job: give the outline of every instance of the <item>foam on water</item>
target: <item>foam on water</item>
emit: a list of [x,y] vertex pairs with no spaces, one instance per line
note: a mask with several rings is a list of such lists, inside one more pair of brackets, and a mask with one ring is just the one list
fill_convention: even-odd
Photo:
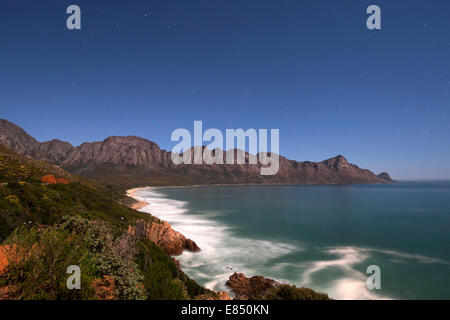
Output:
[[[172,224],[173,228],[196,242],[202,251],[198,253],[185,252],[177,257],[184,271],[191,277],[210,289],[218,291],[229,291],[225,284],[230,275],[236,272],[243,272],[246,276],[261,275],[283,282],[292,283],[328,293],[330,297],[337,299],[387,299],[394,298],[378,295],[375,290],[369,290],[366,286],[367,274],[357,270],[357,266],[370,261],[374,254],[386,255],[398,263],[404,260],[413,260],[418,263],[429,263],[450,264],[445,261],[421,255],[409,254],[397,251],[372,248],[364,248],[353,246],[340,247],[310,248],[303,246],[258,239],[243,238],[236,236],[231,228],[213,219],[221,211],[212,211],[195,214],[187,209],[188,202],[165,198],[164,194],[156,188],[143,188],[134,193],[135,199],[148,202],[150,204],[140,209]],[[296,262],[286,262],[283,257],[307,250],[316,250],[321,253],[324,259]],[[326,271],[334,270],[333,278],[328,281],[319,281],[321,275]]]
[[229,227],[207,218],[217,213],[211,212],[207,214],[198,215],[187,212],[186,202],[166,198],[154,188],[139,189],[135,194],[135,199],[150,203],[140,210],[151,214],[170,223],[173,228],[196,242],[201,249],[198,253],[185,252],[177,257],[184,271],[194,279],[200,282],[209,289],[225,291],[230,290],[224,285],[230,276],[235,272],[241,272],[247,275],[256,275],[255,265],[262,265],[270,261],[299,249],[299,247],[284,243],[274,243],[264,240],[240,238],[233,235]]
[[393,250],[385,250],[373,248],[363,248],[353,246],[349,247],[341,247],[325,248],[322,252],[335,256],[335,259],[323,260],[309,262],[308,266],[302,275],[301,283],[306,286],[314,286],[313,275],[327,268],[334,268],[340,270],[344,277],[339,278],[331,283],[330,287],[324,287],[323,290],[336,299],[350,300],[373,299],[392,299],[392,297],[383,296],[373,293],[377,291],[369,290],[366,285],[368,275],[356,270],[355,266],[364,262],[368,262],[373,253],[383,254],[393,258],[398,263],[402,263],[401,259],[412,260],[418,263],[434,263],[448,265],[449,262],[442,260],[421,255],[409,254]]

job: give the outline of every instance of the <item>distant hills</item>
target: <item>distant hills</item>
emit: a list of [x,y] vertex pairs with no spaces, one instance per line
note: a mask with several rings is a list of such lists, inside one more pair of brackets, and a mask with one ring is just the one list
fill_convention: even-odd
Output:
[[171,160],[171,153],[160,148],[156,143],[139,137],[131,136],[121,137],[113,136],[98,142],[84,143],[79,146],[73,146],[69,143],[56,139],[41,143],[31,136],[18,126],[4,119],[0,119],[0,144],[22,155],[57,165],[70,172],[78,175],[101,180],[105,182],[123,185],[147,184],[154,185],[238,184],[345,184],[368,183],[384,183],[393,181],[388,174],[384,172],[379,175],[350,163],[342,155],[320,162],[300,162],[280,156],[280,165],[278,173],[272,176],[260,176],[260,165],[239,164],[227,165],[208,165],[204,164],[196,165],[174,165]]

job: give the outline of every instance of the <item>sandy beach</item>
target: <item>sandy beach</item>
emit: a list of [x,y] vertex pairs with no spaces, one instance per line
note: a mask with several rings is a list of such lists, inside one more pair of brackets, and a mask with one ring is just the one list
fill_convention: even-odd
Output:
[[[139,202],[132,205],[131,206],[132,209],[138,210],[148,205],[149,203],[145,201],[137,201]],[[127,190],[126,195],[127,193],[127,196],[137,200],[136,197],[135,192],[136,192],[141,189],[147,187],[143,187],[139,188],[135,188]]]

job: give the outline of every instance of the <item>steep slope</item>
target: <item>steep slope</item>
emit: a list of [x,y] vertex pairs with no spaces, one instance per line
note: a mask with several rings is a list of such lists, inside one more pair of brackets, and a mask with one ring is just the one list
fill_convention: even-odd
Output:
[[76,147],[67,142],[56,140],[40,143],[17,126],[6,120],[0,120],[0,143],[23,155],[56,164],[70,172],[83,176],[102,180],[110,183],[127,185],[140,184],[165,185],[220,184],[340,184],[363,183],[378,183],[391,182],[389,175],[384,173],[377,176],[370,171],[351,164],[342,155],[320,162],[298,162],[281,156],[278,174],[271,176],[260,176],[260,165],[205,165],[174,165],[171,160],[171,153],[160,149],[157,144],[148,140],[134,136],[122,137],[110,137],[101,142],[85,143]]
[[[104,220],[111,224],[124,230],[133,222],[143,218],[150,222],[156,219],[147,214],[141,213],[121,205],[112,199],[112,195],[106,192],[107,188],[99,188],[95,185],[81,181],[75,176],[54,165],[21,156],[4,147],[0,146],[0,229],[4,231],[0,233],[0,241],[6,238],[12,230],[25,223],[34,224],[52,224],[57,222],[65,215],[79,215],[90,219],[97,218]],[[50,176],[55,179],[43,179]],[[56,183],[60,181],[65,183]]]
[[59,167],[19,155],[0,145],[0,241],[8,236],[11,231],[24,223],[39,224],[51,224],[59,222],[61,218],[67,215],[78,215],[90,219],[100,219],[124,231],[147,238],[158,244],[169,254],[181,254],[185,248],[194,252],[199,250],[196,244],[171,228],[167,223],[147,214],[126,207],[117,202],[114,194],[107,188],[98,184],[87,183],[68,173]]
[[16,125],[4,119],[0,119],[0,143],[7,148],[21,154],[26,155],[30,153],[39,148],[40,143],[35,139],[26,133],[23,129]]
[[[179,254],[185,250],[200,251],[195,242],[175,231],[166,223],[146,213],[135,211],[116,202],[106,187],[100,188],[87,184],[56,166],[19,155],[0,145],[0,299],[146,299],[192,299],[201,294],[215,299],[219,295],[202,287],[183,273],[170,255]],[[69,265],[79,265],[82,271],[83,290],[68,290],[65,285],[67,275],[66,270]],[[41,179],[50,176],[54,179]]]

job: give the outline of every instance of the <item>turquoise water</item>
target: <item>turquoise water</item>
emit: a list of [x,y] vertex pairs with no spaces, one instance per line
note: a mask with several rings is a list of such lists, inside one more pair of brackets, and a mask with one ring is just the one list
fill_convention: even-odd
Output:
[[[151,204],[143,209],[171,223],[173,227],[195,241],[203,249],[201,253],[185,253],[178,257],[185,272],[202,284],[214,290],[226,290],[225,281],[233,272],[244,272],[247,276],[260,275],[322,291],[337,299],[450,299],[450,183],[443,182],[425,183],[400,183],[384,185],[320,186],[209,186],[178,188],[148,188],[139,190],[136,195]],[[366,286],[368,265],[379,265],[381,272],[381,289],[369,290]]]

